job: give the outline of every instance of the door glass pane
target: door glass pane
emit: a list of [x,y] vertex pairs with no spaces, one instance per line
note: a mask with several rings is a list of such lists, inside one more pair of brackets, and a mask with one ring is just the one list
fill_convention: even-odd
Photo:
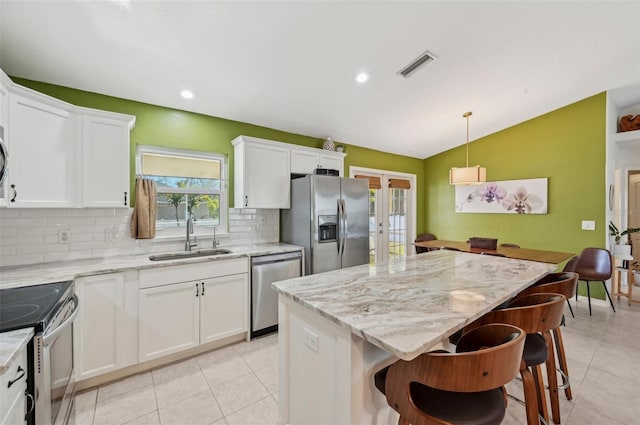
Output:
[[377,239],[378,235],[377,229],[376,210],[376,203],[377,194],[378,190],[374,189],[369,189],[369,250],[370,264],[374,265],[376,261],[376,248],[378,241]]
[[406,225],[407,193],[407,189],[401,189],[389,188],[389,227],[388,231],[389,239],[389,260],[399,257],[405,256],[406,237],[407,230]]

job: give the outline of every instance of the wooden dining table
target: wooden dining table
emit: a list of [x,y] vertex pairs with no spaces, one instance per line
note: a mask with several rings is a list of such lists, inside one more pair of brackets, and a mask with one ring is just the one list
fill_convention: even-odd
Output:
[[431,241],[414,242],[415,246],[433,249],[439,249],[448,247],[457,249],[464,252],[479,253],[485,252],[489,254],[500,254],[509,258],[527,260],[554,264],[558,264],[575,256],[577,254],[563,252],[539,250],[525,248],[521,248],[497,246],[497,250],[493,250],[482,248],[471,248],[469,243],[457,241],[439,240],[429,240]]

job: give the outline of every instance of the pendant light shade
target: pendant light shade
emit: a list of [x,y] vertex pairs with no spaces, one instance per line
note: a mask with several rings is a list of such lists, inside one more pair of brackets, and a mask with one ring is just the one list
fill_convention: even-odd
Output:
[[486,182],[486,168],[478,166],[480,165],[469,167],[468,154],[469,132],[469,118],[472,114],[472,112],[465,112],[463,115],[467,122],[466,147],[466,167],[462,168],[452,167],[450,170],[449,180],[451,185],[467,185],[478,184]]

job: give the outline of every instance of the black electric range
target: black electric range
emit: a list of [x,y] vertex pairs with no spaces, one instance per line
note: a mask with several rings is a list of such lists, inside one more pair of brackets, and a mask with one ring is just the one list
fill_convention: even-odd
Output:
[[73,292],[73,281],[64,281],[52,283],[5,289],[0,290],[0,332],[9,331],[29,327],[34,327],[34,332],[39,333],[44,331],[60,308]]

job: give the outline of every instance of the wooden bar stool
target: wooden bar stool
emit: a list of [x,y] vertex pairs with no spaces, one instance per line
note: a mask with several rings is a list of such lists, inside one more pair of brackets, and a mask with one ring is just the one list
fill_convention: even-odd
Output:
[[[578,274],[573,272],[561,272],[559,273],[551,273],[538,281],[533,285],[520,293],[516,298],[538,293],[555,293],[564,295],[571,311],[569,299],[575,295],[577,284]],[[565,395],[568,400],[572,400],[572,395],[568,368],[563,341],[561,330],[561,326],[551,330],[554,339],[558,363],[558,368],[561,374],[563,382],[559,389],[564,389]],[[553,369],[548,369],[547,373],[553,373]]]
[[[538,413],[547,423],[548,413],[541,364],[545,363],[548,370],[555,371],[555,360],[552,337],[550,331],[560,326],[564,308],[565,296],[560,294],[549,294],[545,293],[524,296],[516,298],[507,304],[505,308],[491,311],[465,328],[463,335],[475,327],[491,323],[506,323],[523,329],[527,334],[520,373],[522,378],[525,398],[525,405],[528,425],[539,425]],[[548,376],[553,420],[556,424],[560,424],[560,418],[557,377],[554,372]]]
[[455,354],[441,350],[425,353],[410,361],[400,360],[376,373],[374,379],[375,385],[386,397],[388,403],[400,416],[399,425],[471,424],[482,425],[496,425],[501,423],[506,413],[507,395],[504,385],[516,377],[520,368],[526,333],[521,329],[507,324],[491,324],[478,327],[464,335],[459,342]]

